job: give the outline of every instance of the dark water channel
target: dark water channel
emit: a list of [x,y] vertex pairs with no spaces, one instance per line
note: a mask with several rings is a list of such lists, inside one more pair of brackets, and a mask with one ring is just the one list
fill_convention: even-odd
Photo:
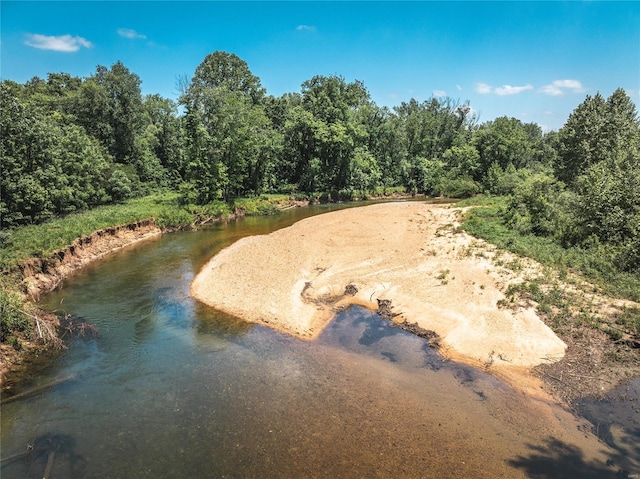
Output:
[[43,300],[49,310],[63,310],[86,319],[99,330],[99,336],[71,339],[70,346],[35,377],[32,386],[72,377],[43,392],[2,406],[2,478],[41,478],[48,468],[52,478],[345,477],[478,478],[509,477],[615,477],[616,467],[606,465],[573,441],[576,424],[560,412],[550,414],[552,419],[538,417],[538,405],[487,373],[444,361],[419,338],[388,325],[378,316],[358,307],[341,312],[317,341],[307,342],[238,320],[196,303],[187,293],[193,276],[214,253],[244,235],[266,233],[323,210],[292,209],[275,218],[251,218],[201,231],[164,235],[160,239],[136,245],[89,266]]

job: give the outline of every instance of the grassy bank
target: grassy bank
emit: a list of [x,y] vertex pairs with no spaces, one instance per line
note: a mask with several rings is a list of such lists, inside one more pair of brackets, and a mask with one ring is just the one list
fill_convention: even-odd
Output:
[[[506,204],[506,197],[479,197],[458,203],[459,206],[478,206],[469,210],[463,219],[462,228],[472,235],[484,239],[500,248],[537,261],[547,268],[548,274],[543,277],[531,278],[521,284],[511,286],[507,292],[508,304],[523,300],[536,302],[539,313],[547,318],[547,322],[558,333],[569,333],[571,329],[580,326],[604,332],[614,341],[620,342],[624,338],[633,345],[640,337],[640,309],[636,307],[623,307],[616,310],[603,310],[594,306],[590,293],[600,293],[613,298],[640,302],[640,277],[617,270],[612,261],[599,250],[563,247],[551,239],[532,235],[522,235],[505,225],[501,213]],[[562,287],[561,283],[572,284],[573,288]]]
[[97,231],[119,225],[129,224],[151,219],[162,229],[169,230],[195,227],[230,217],[233,213],[244,215],[265,215],[277,213],[280,205],[286,204],[288,197],[284,195],[276,195],[236,199],[229,202],[218,201],[202,206],[180,204],[177,193],[159,192],[145,197],[132,199],[123,203],[105,206],[55,219],[41,224],[0,231],[0,344],[9,346],[19,351],[27,344],[42,342],[36,333],[36,318],[44,315],[21,294],[21,281],[20,266],[31,258],[48,258],[56,251],[73,244],[76,239],[90,235]]
[[463,222],[463,229],[472,235],[483,239],[501,248],[525,257],[531,258],[546,266],[556,269],[563,278],[570,272],[576,273],[606,294],[614,297],[640,302],[640,277],[618,270],[609,255],[601,249],[584,249],[576,247],[565,248],[550,238],[521,234],[504,224],[501,213],[506,207],[507,197],[488,197],[482,196],[460,202],[457,206],[479,206],[468,211]]
[[578,398],[588,396],[598,396],[628,379],[640,375],[640,307],[625,300],[640,301],[640,278],[618,270],[610,259],[599,250],[564,248],[549,238],[521,234],[505,225],[502,216],[507,198],[479,197],[457,204],[461,206],[477,206],[467,211],[462,223],[462,229],[522,258],[503,262],[498,259],[497,264],[513,270],[525,267],[527,258],[531,258],[543,265],[542,274],[533,274],[524,278],[523,282],[510,285],[505,292],[505,298],[499,302],[499,306],[516,310],[524,306],[534,306],[539,316],[567,345],[565,356],[561,361],[540,365],[533,372],[544,381],[546,389],[555,397],[569,404]]
[[26,226],[11,230],[2,231],[0,257],[0,271],[5,273],[13,269],[31,257],[46,257],[55,251],[71,244],[77,239],[99,230],[117,225],[132,223],[151,218],[161,229],[173,229],[201,225],[229,216],[236,211],[241,211],[247,215],[263,215],[276,213],[278,209],[277,204],[288,199],[284,195],[265,197],[237,199],[229,202],[218,201],[202,206],[180,204],[177,193],[165,192],[129,200],[123,203],[105,206],[55,219],[41,224]]

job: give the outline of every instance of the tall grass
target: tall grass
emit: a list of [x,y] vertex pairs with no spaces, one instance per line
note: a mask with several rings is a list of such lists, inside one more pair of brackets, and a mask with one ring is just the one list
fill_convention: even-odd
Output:
[[0,288],[0,342],[6,342],[12,345],[16,349],[20,349],[21,344],[16,335],[21,334],[30,337],[33,331],[33,325],[29,317],[22,311],[23,303],[20,297],[15,294]]

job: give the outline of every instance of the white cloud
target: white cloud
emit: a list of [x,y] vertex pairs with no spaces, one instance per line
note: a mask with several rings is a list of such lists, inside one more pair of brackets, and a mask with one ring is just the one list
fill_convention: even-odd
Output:
[[576,93],[581,93],[585,91],[585,89],[581,83],[578,80],[567,79],[563,80],[556,80],[551,83],[540,88],[540,91],[545,94],[553,96],[558,96],[563,95],[567,92]]
[[492,92],[492,87],[489,85],[485,83],[477,83],[475,86],[475,91],[480,94],[487,94]]
[[475,86],[475,91],[480,94],[488,94],[492,93],[501,96],[505,96],[518,94],[524,91],[531,90],[534,88],[531,84],[528,84],[520,86],[514,86],[506,84],[500,87],[493,87],[485,83],[477,83]]
[[77,51],[82,47],[89,48],[93,46],[89,41],[82,37],[68,35],[54,36],[50,36],[38,34],[33,34],[29,33],[25,42],[26,45],[40,49],[57,51],[62,52],[73,52]]
[[146,35],[142,34],[139,33],[132,29],[124,28],[118,28],[117,33],[121,36],[125,38],[132,39],[147,39]]
[[435,97],[444,97],[447,95],[446,91],[440,90],[433,90],[432,95]]
[[297,31],[303,31],[314,32],[316,31],[316,27],[315,26],[300,24],[302,25],[298,25],[296,28]]
[[463,91],[463,89],[460,85],[456,85],[456,89],[459,91]]
[[496,87],[494,90],[495,94],[502,96],[513,95],[521,93],[521,92],[533,89],[533,87],[530,83],[526,85],[520,86],[503,85],[502,87]]

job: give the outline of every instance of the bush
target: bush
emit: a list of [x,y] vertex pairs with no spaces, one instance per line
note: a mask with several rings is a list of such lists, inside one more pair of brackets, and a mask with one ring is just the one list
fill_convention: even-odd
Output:
[[244,198],[235,200],[234,205],[235,208],[244,210],[246,216],[260,216],[276,214],[280,211],[277,206],[269,201],[267,197],[262,196],[257,198]]
[[159,213],[156,219],[156,223],[161,229],[170,228],[178,228],[190,225],[194,222],[194,216],[188,211],[181,207],[177,207],[163,210]]
[[453,198],[468,198],[480,192],[480,185],[469,177],[463,177],[465,176],[451,179],[446,178],[441,181],[439,192],[442,196]]
[[491,194],[498,195],[510,195],[514,193],[517,187],[530,177],[532,173],[531,170],[524,168],[517,170],[510,162],[503,171],[498,162],[493,162],[484,178],[484,189]]
[[527,178],[517,185],[509,201],[505,214],[505,219],[508,225],[514,228],[521,234],[528,234],[532,233],[539,236],[557,236],[559,231],[565,226],[560,224],[560,219],[567,216],[561,212],[561,205],[558,200],[564,192],[564,185],[551,176],[543,173],[538,173]]
[[505,223],[504,219],[506,207],[509,203],[505,197],[475,197],[472,201],[459,202],[457,206],[481,205],[481,207],[471,209],[466,213],[463,224],[463,229],[473,235],[479,237],[517,254],[533,258],[543,264],[566,271],[567,269],[582,273],[584,277],[598,286],[607,293],[617,297],[640,301],[640,275],[623,271],[617,260],[624,252],[620,248],[601,243],[595,234],[580,247],[565,247],[554,238],[523,234],[518,229]]

